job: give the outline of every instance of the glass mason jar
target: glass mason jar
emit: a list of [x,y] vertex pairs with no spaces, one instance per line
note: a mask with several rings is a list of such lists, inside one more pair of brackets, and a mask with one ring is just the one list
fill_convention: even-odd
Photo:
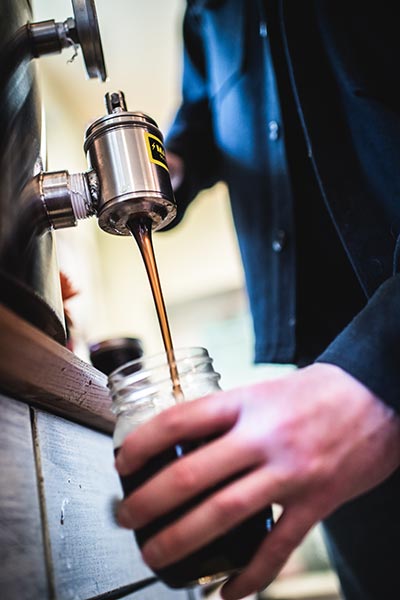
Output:
[[[173,588],[180,588],[220,581],[241,570],[250,560],[272,526],[272,508],[267,507],[230,531],[176,563],[156,571],[156,575],[169,586]],[[114,433],[114,450],[116,454],[127,434],[160,412],[176,403],[172,387],[170,372],[166,353],[149,358],[145,357],[125,364],[109,375],[109,382],[113,403],[112,408],[117,417]],[[204,348],[175,349],[175,362],[185,402],[220,390],[219,383],[220,375],[214,371],[211,358]],[[125,497],[161,469],[210,441],[209,439],[201,439],[194,441],[183,441],[152,459],[138,472],[120,478]],[[224,481],[135,532],[137,542],[140,548],[151,537],[229,482]]]
[[105,374],[108,375],[122,365],[130,361],[137,360],[143,356],[143,346],[141,340],[137,338],[124,337],[122,338],[111,338],[89,345],[90,360],[93,366]]

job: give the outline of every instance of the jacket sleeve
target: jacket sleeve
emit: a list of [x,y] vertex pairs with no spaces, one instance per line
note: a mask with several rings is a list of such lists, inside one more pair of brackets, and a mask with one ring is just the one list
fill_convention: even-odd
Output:
[[184,53],[183,62],[182,101],[171,127],[166,137],[166,144],[167,150],[178,155],[183,159],[185,167],[185,177],[179,189],[174,191],[178,207],[178,213],[173,225],[180,221],[188,205],[201,190],[212,186],[220,179],[219,170],[219,156],[214,140],[212,118],[209,99],[209,86],[207,78],[207,66],[203,43],[201,13],[195,2],[189,3],[184,17],[183,28]]
[[316,361],[320,362],[335,364],[353,376],[365,385],[382,400],[400,414],[400,273],[383,283],[371,298],[366,306],[343,331],[328,347]]

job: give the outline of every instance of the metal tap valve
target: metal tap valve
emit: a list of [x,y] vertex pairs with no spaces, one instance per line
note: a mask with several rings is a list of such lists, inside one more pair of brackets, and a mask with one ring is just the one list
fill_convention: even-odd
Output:
[[100,227],[110,233],[118,235],[131,235],[126,223],[133,215],[145,215],[151,218],[155,230],[164,228],[176,216],[176,206],[167,165],[162,135],[154,120],[140,112],[131,112],[127,111],[124,95],[119,91],[106,95],[106,105],[109,114],[97,120],[87,128],[84,146],[90,166],[98,177],[100,193],[98,201],[97,214]]
[[153,119],[140,112],[128,112],[123,93],[119,91],[106,96],[106,104],[109,114],[97,120],[87,129],[84,147],[91,170],[86,173],[70,174],[66,171],[51,173],[41,173],[39,177],[39,193],[50,223],[55,229],[74,226],[78,220],[96,214],[101,228],[110,233],[118,235],[132,235],[126,223],[133,217],[145,215],[151,219],[154,231],[161,229],[171,222],[176,215],[176,206],[166,161],[162,135]]

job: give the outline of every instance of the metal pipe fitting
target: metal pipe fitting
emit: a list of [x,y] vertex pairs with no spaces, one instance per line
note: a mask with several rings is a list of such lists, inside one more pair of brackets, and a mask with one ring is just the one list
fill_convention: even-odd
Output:
[[77,46],[76,30],[74,19],[70,18],[63,23],[57,23],[53,20],[31,23],[27,25],[31,46],[32,57],[36,58],[45,55],[56,53],[60,53],[63,49],[72,46]]
[[88,174],[84,173],[74,174],[70,174],[66,171],[60,171],[49,173],[40,173],[39,178],[39,190],[40,198],[43,204],[49,221],[52,228],[58,229],[76,226],[77,220],[84,219],[96,213],[95,200],[91,195],[88,180]]

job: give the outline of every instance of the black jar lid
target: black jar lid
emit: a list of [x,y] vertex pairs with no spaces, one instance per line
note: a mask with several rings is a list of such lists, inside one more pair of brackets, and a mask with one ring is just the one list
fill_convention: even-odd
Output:
[[143,357],[143,346],[141,340],[137,338],[123,337],[121,338],[114,338],[106,340],[90,345],[89,349],[91,362],[93,366],[107,375],[119,367],[126,363],[137,359]]

